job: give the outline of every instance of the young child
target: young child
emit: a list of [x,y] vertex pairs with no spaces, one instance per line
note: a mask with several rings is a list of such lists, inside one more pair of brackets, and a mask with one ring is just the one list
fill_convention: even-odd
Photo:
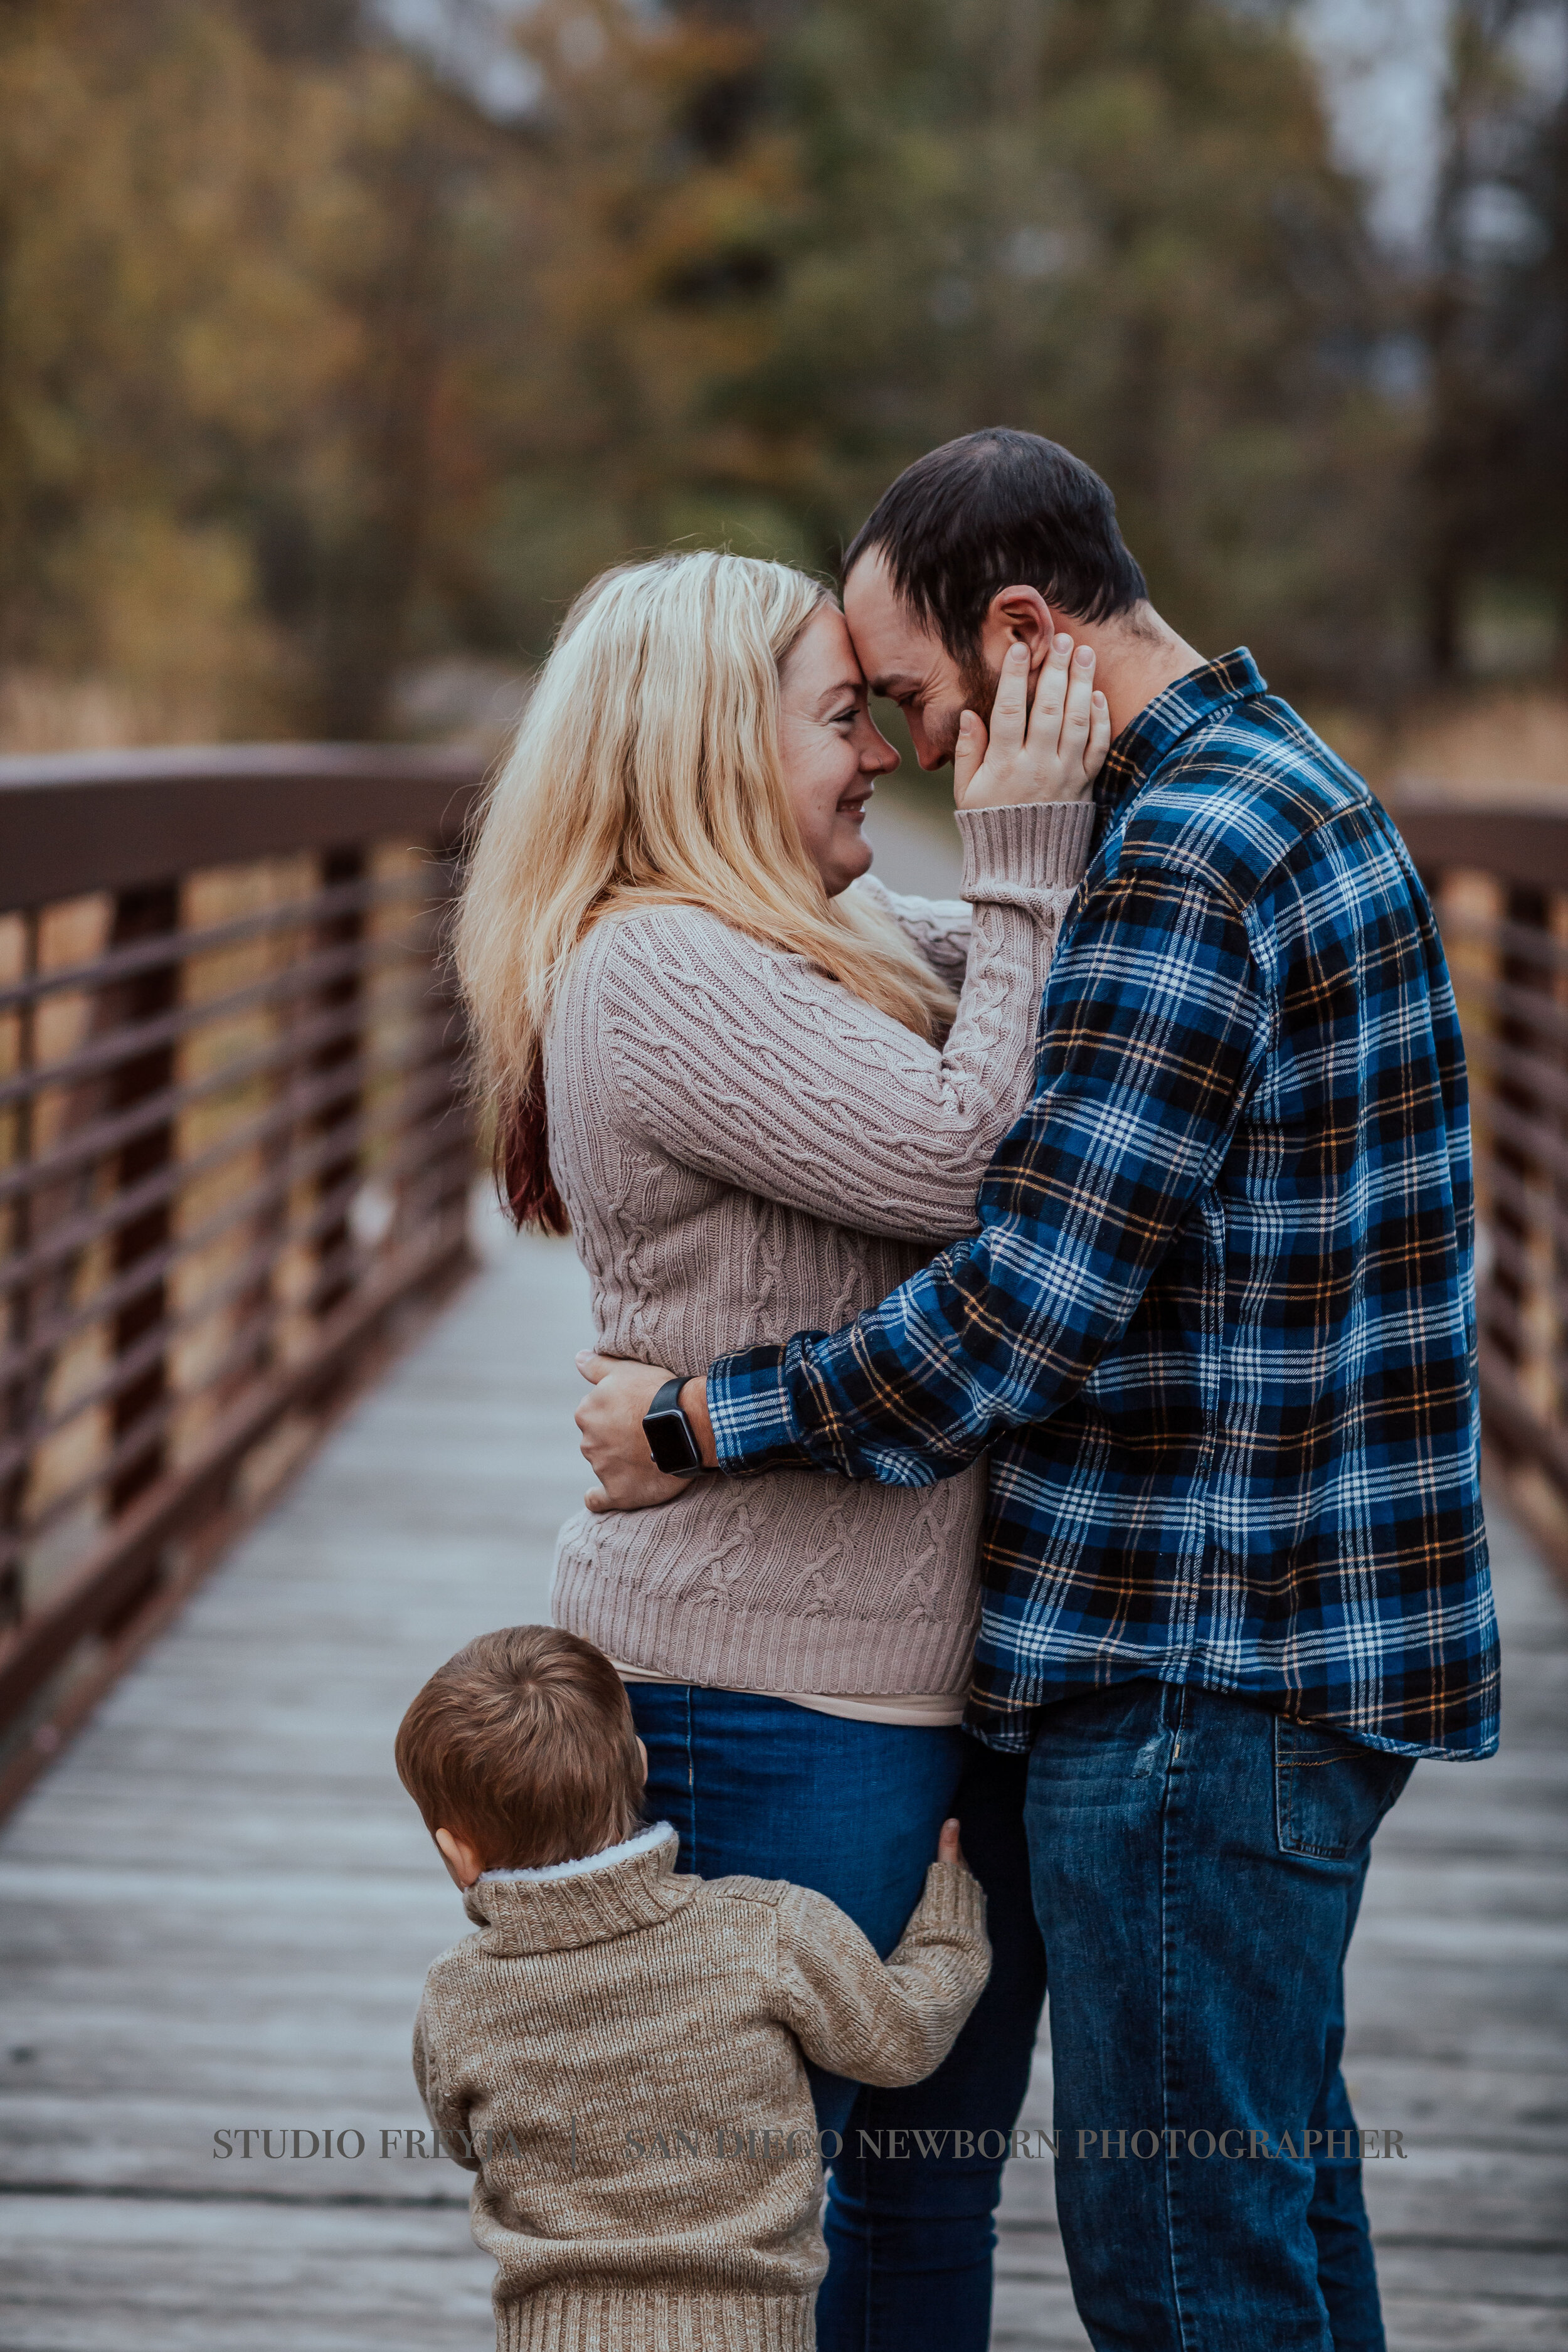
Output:
[[781,1882],[678,1875],[675,1830],[638,1823],[646,1763],[619,1675],[592,1643],[554,1629],[519,1626],[477,1639],[436,1674],[414,1700],[397,1734],[396,1764],[479,1930],[433,1962],[415,2029],[415,2075],[445,2150],[479,2175],[472,2200],[473,2237],[499,2263],[494,2289],[498,2352],[805,2352],[815,2343],[814,2294],[827,2263],[819,2219],[823,2172],[805,2062],[884,2087],[916,2083],[941,2063],[983,1990],[990,1966],[982,1895],[949,1822],[901,1943],[885,1964],[852,1921],[820,1895]]

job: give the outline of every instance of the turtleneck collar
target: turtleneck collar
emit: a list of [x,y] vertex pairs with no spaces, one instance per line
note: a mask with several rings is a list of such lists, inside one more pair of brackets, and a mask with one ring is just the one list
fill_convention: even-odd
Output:
[[661,1822],[596,1855],[543,1868],[483,1874],[464,1894],[465,1911],[484,1934],[483,1947],[501,1956],[585,1946],[658,1924],[689,1900],[697,1882],[672,1874],[679,1850],[678,1834],[670,1824]]

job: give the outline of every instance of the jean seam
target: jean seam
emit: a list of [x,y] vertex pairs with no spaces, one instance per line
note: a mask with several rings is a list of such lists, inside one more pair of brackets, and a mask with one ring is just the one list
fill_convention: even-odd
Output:
[[1180,1750],[1185,1726],[1184,1686],[1179,1685],[1171,1749],[1167,1761],[1160,1811],[1161,1865],[1161,1971],[1160,2065],[1164,2153],[1162,2169],[1172,2313],[1176,2333],[1177,2352],[1190,2352],[1177,2252],[1175,2200],[1171,2147],[1173,2091],[1170,2026],[1179,2005],[1180,1987],[1173,1985],[1180,1924],[1173,1930],[1173,1908],[1180,1909],[1173,1893],[1175,1782],[1180,1768]]
[[873,2342],[873,2314],[876,2306],[877,2257],[876,2219],[873,2208],[874,2200],[868,2197],[865,2219],[866,2242],[865,2273],[866,2279],[865,2318],[863,2339],[865,2352],[875,2352]]
[[1281,1752],[1282,1718],[1277,1716],[1273,1720],[1270,1748],[1274,1782],[1274,1809],[1277,1843],[1283,1853],[1293,1851],[1293,1815],[1291,1802],[1295,1789],[1289,1778],[1289,1764]]

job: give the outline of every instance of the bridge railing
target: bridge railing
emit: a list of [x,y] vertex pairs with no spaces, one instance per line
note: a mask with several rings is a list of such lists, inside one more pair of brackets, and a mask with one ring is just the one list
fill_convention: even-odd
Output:
[[1464,1029],[1470,1077],[1477,1181],[1479,1355],[1483,1417],[1489,1439],[1511,1471],[1536,1530],[1562,1558],[1568,1531],[1568,812],[1403,808],[1398,821],[1439,913]]
[[[480,780],[471,754],[388,747],[274,746],[0,761],[0,1810],[20,1790],[384,1354],[404,1323],[464,1273],[473,1142],[459,1076],[462,1034],[440,950],[458,841]],[[1568,1533],[1568,814],[1404,809],[1400,822],[1443,920],[1470,1055],[1481,1238],[1481,1395],[1489,1437]]]
[[407,1318],[465,1271],[473,1143],[460,1078],[461,1032],[440,949],[458,837],[479,780],[470,754],[387,747],[276,746],[0,761],[0,1809],[16,1795],[384,1353]]

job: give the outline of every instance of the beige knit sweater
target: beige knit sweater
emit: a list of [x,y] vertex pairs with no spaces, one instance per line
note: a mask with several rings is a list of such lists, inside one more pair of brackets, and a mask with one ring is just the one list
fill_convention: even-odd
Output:
[[[842,1324],[882,1298],[945,1244],[974,1229],[974,1194],[994,1149],[1027,1099],[1039,1002],[1057,935],[1087,858],[1094,809],[1058,803],[961,813],[966,906],[877,895],[935,968],[963,988],[946,1043],[931,1045],[797,958],[763,946],[697,908],[651,909],[600,923],[575,955],[556,1006],[545,1050],[552,1168],[592,1283],[596,1344],[603,1352],[696,1373],[721,1353]],[[976,1563],[984,1467],[918,1490],[789,1471],[752,1480],[699,1479],[663,1509],[568,1519],[559,1542],[552,1601],[555,1622],[595,1641],[617,1661],[701,1684],[768,1693],[961,1694],[966,1685],[977,1611]]]
[[802,2352],[814,2343],[813,2296],[827,2263],[818,2218],[822,2173],[803,2051],[827,2070],[889,2087],[921,2080],[942,2061],[983,1989],[989,1969],[983,1892],[965,1868],[934,1863],[901,1942],[885,1965],[856,1926],[824,1896],[787,1884],[737,1877],[709,1882],[674,1874],[677,1833],[663,1823],[606,1854],[553,1871],[486,1875],[465,1898],[481,1930],[437,1958],[429,1971],[415,2032],[416,2079],[445,2149],[479,2174],[471,2202],[473,2237],[499,2263],[494,2290],[499,2352]]

